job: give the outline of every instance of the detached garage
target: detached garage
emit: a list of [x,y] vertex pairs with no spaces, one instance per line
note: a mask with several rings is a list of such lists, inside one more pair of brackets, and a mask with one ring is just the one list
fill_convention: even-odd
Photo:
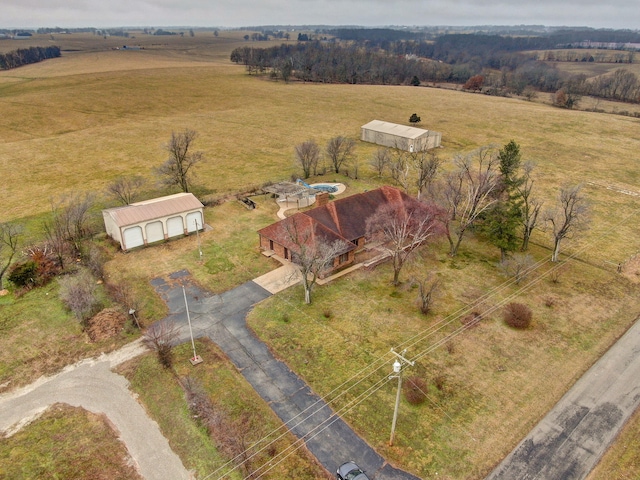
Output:
[[120,244],[123,251],[191,233],[203,229],[203,205],[192,193],[181,193],[135,203],[126,206],[102,210],[106,233]]
[[361,127],[361,140],[368,142],[412,152],[427,150],[441,146],[441,133],[403,125],[376,120],[374,120]]

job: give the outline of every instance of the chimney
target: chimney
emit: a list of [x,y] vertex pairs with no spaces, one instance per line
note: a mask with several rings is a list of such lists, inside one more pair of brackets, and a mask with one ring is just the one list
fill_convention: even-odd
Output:
[[320,207],[329,203],[329,193],[327,192],[320,192],[316,194],[316,207]]

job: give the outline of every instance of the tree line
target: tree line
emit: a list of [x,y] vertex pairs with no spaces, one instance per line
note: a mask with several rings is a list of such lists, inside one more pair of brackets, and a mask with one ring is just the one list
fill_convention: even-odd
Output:
[[56,46],[50,46],[48,47],[31,47],[24,49],[20,49],[0,55],[0,70],[6,70],[42,61],[47,59],[60,57],[61,53],[60,47]]
[[[525,254],[514,254],[518,250],[526,253],[533,231],[546,224],[553,240],[552,261],[557,261],[561,241],[585,228],[588,223],[588,206],[580,186],[562,186],[556,205],[543,209],[543,201],[537,196],[534,186],[536,181],[535,166],[532,162],[523,162],[519,145],[513,140],[499,149],[491,145],[481,147],[467,154],[457,154],[448,168],[444,168],[444,162],[434,149],[408,152],[400,149],[387,147],[377,149],[369,160],[369,166],[378,177],[388,176],[393,183],[408,194],[417,193],[417,200],[429,204],[429,215],[441,225],[440,231],[449,242],[449,255],[456,256],[463,240],[473,231],[501,251],[501,267],[515,276],[524,270],[531,258]],[[342,171],[357,178],[359,167],[354,140],[340,136],[329,139],[323,151],[314,140],[309,140],[295,146],[294,151],[297,165],[302,168],[304,178],[326,172],[327,167],[337,173]],[[395,273],[394,284],[403,262],[399,262],[391,255],[398,267]],[[386,212],[378,223],[383,223],[393,216]],[[436,230],[430,227],[429,233],[434,235]],[[402,250],[408,246],[402,240]]]
[[640,80],[634,72],[624,69],[612,75],[601,76],[589,81],[584,74],[576,75],[561,72],[547,63],[538,59],[536,54],[522,52],[549,47],[551,39],[539,37],[513,38],[494,35],[456,34],[442,36],[431,42],[406,40],[396,41],[381,40],[344,43],[336,41],[325,42],[317,41],[288,44],[266,48],[240,47],[231,52],[230,61],[245,65],[249,73],[268,74],[273,78],[288,81],[293,78],[306,82],[388,85],[419,85],[426,82],[446,82],[463,84],[475,76],[482,76],[482,92],[495,95],[523,94],[527,88],[542,92],[556,93],[563,88],[565,94],[572,96],[573,100],[561,106],[574,107],[579,95],[591,95],[628,102],[640,102]]

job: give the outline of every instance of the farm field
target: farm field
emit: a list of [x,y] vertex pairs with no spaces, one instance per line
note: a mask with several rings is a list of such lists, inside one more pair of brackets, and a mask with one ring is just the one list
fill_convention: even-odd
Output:
[[[640,197],[640,118],[558,109],[539,103],[458,92],[445,89],[385,86],[288,84],[251,76],[227,59],[232,49],[245,43],[240,32],[196,32],[196,37],[152,37],[138,34],[132,39],[71,35],[61,40],[63,57],[0,74],[0,195],[3,200],[0,221],[26,222],[31,238],[37,238],[40,224],[56,201],[71,194],[93,192],[100,196],[100,205],[114,204],[102,192],[117,176],[139,174],[147,179],[147,195],[167,194],[155,185],[153,169],[165,160],[164,146],[172,132],[190,128],[199,133],[195,146],[206,158],[197,168],[197,193],[205,200],[222,200],[265,183],[297,178],[293,147],[312,138],[322,146],[337,134],[359,139],[360,126],[375,118],[404,124],[413,112],[422,117],[421,127],[443,132],[443,147],[438,154],[445,160],[487,144],[503,145],[513,138],[520,146],[525,160],[535,161],[539,196],[551,206],[561,185],[582,183],[592,207],[591,229],[562,246],[567,265],[554,283],[548,232],[535,233],[531,255],[541,263],[529,283],[509,284],[496,268],[500,252],[473,236],[463,242],[459,256],[451,260],[444,241],[425,248],[419,260],[402,272],[403,284],[396,290],[389,283],[391,271],[387,265],[350,275],[316,290],[312,306],[302,306],[302,291],[296,287],[259,304],[249,321],[257,334],[322,396],[384,356],[392,346],[409,345],[412,353],[426,352],[414,372],[429,383],[429,400],[421,406],[402,405],[396,446],[386,445],[394,394],[390,384],[343,417],[390,462],[426,478],[482,479],[640,313],[637,229]],[[275,201],[260,195],[257,210],[249,211],[233,200],[205,209],[205,220],[213,229],[201,235],[205,261],[199,262],[194,237],[124,254],[110,247],[106,272],[144,298],[147,324],[166,312],[147,282],[186,267],[200,284],[214,291],[223,291],[275,268],[275,263],[259,254],[256,230],[276,220]],[[50,300],[51,323],[73,320],[55,297],[56,285],[17,298],[0,296],[0,317],[11,311],[11,322],[4,319],[0,372],[6,389],[76,359],[47,350],[47,364],[33,372],[15,367],[24,359],[36,360],[28,338],[38,324],[19,324]],[[392,181],[377,178],[366,164],[375,147],[358,141],[359,179],[329,174],[313,179],[346,183],[349,195]],[[429,316],[419,314],[410,280],[435,271],[442,283],[441,294]],[[524,332],[511,330],[502,323],[500,306],[511,298],[528,304],[534,311],[534,327]],[[445,321],[441,335],[461,326],[466,314],[476,311],[485,315],[480,324],[437,348],[438,336],[423,333]],[[86,346],[77,324],[61,335],[86,354],[118,347],[125,339],[97,347]],[[172,383],[170,378],[148,386],[150,366],[146,360],[126,372],[129,378],[151,390]],[[142,398],[157,421],[182,407]],[[117,45],[144,44],[143,51],[112,50]],[[335,404],[338,410],[359,394],[357,388]],[[200,460],[184,454],[190,469]],[[640,468],[632,458],[629,471],[638,473]],[[16,47],[0,40],[0,51]],[[383,377],[392,364],[384,363]],[[637,421],[628,427],[638,432]]]

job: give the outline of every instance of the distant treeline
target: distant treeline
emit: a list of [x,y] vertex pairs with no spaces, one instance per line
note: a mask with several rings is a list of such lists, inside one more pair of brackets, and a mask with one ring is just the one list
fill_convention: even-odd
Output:
[[49,46],[47,47],[31,47],[23,49],[19,49],[5,54],[0,54],[0,70],[6,70],[19,67],[25,65],[39,62],[46,59],[60,57],[61,53],[59,46]]
[[640,102],[640,81],[634,73],[623,69],[610,76],[599,77],[594,81],[587,81],[586,75],[571,75],[560,71],[547,63],[538,60],[536,52],[527,54],[523,52],[549,47],[548,39],[530,38],[511,38],[494,35],[457,34],[440,36],[433,42],[415,41],[345,42],[335,41],[323,42],[317,41],[288,44],[267,48],[240,47],[231,52],[231,60],[246,66],[250,73],[268,73],[274,78],[281,78],[287,81],[292,78],[307,82],[361,84],[418,85],[424,82],[447,82],[464,84],[473,77],[478,90],[494,95],[521,94],[528,88],[544,92],[556,92],[564,88],[575,100],[580,95],[591,95],[630,102]]
[[479,51],[476,55],[469,55],[459,43],[461,50],[444,49],[436,55],[433,44],[412,41],[392,42],[387,50],[354,44],[343,44],[339,42],[314,42],[287,44],[269,48],[240,47],[234,50],[230,57],[232,61],[246,65],[250,73],[262,73],[269,70],[286,80],[291,76],[303,81],[330,83],[371,84],[407,84],[417,79],[421,82],[447,82],[464,83],[471,77],[482,73],[485,68],[507,68],[511,73],[523,67],[532,72],[529,81],[533,81],[536,87],[550,91],[558,88],[559,75],[556,70],[527,56],[517,54]]
[[341,29],[329,30],[327,32],[342,40],[351,40],[361,42],[366,41],[385,42],[389,42],[401,40],[419,40],[425,38],[425,34],[420,32],[416,32],[405,29],[400,30],[396,29],[372,28],[368,29],[348,28],[339,28]]

